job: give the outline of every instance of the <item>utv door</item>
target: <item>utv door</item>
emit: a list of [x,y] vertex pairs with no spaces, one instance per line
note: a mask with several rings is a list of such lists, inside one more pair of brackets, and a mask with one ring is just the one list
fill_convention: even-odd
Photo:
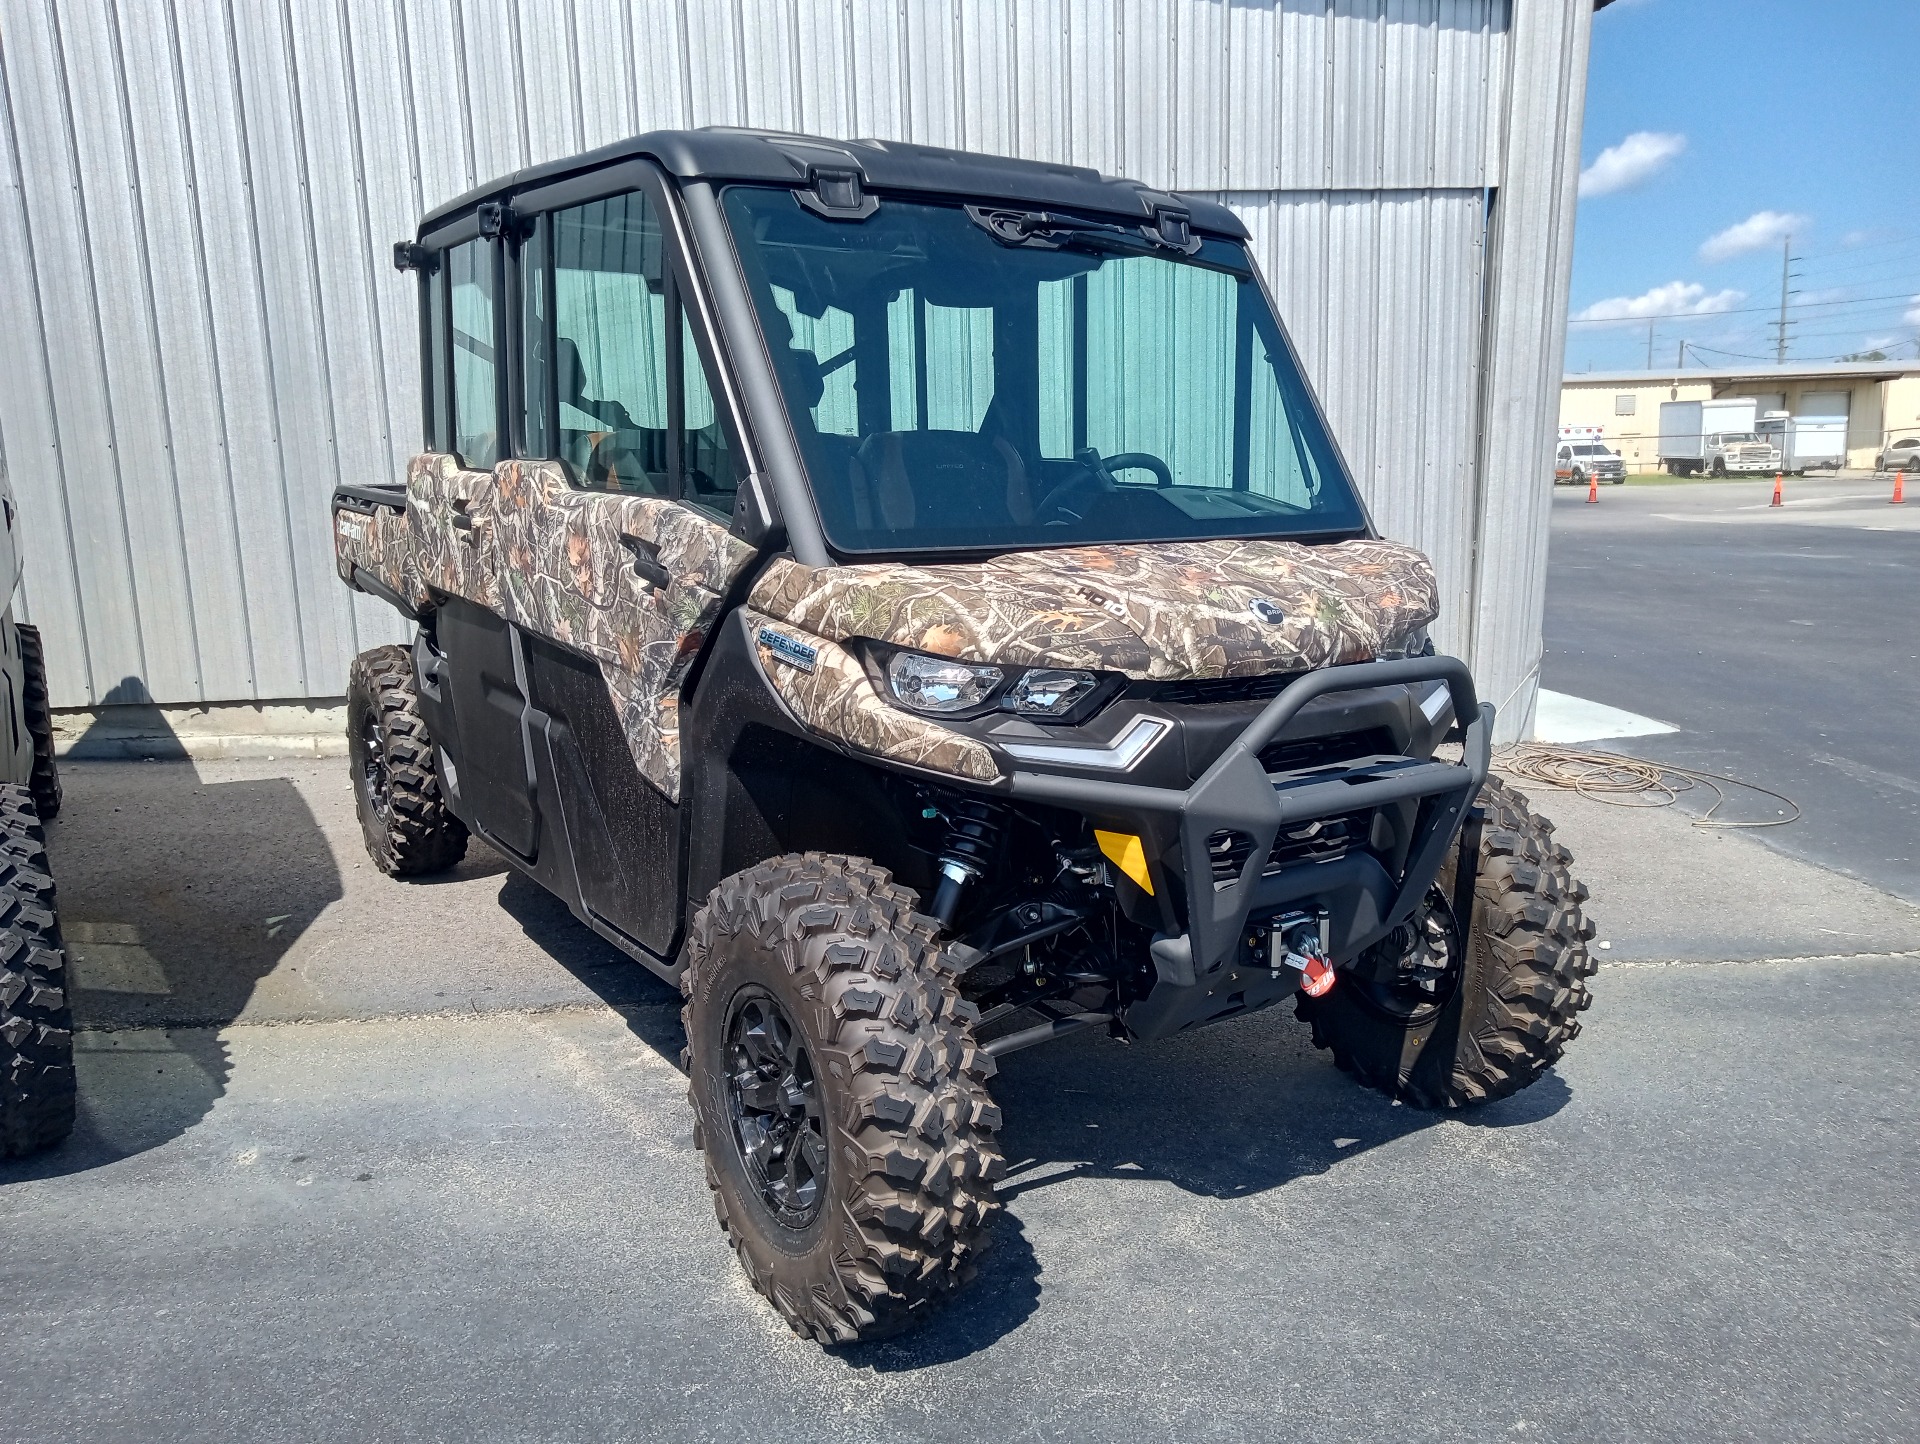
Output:
[[[459,578],[489,610],[453,604],[443,609],[442,637],[452,673],[464,773],[485,766],[488,783],[459,779],[482,829],[534,862],[534,873],[603,929],[659,955],[671,949],[681,913],[679,694],[729,591],[753,554],[727,531],[737,473],[738,435],[716,410],[695,330],[681,302],[689,282],[660,222],[665,198],[645,168],[628,165],[515,198],[501,266],[512,301],[508,320],[511,405],[498,406],[518,456],[497,461],[486,492],[430,521],[445,545],[486,558],[484,579]],[[466,396],[490,400],[458,374],[463,363],[459,332],[453,338],[455,436]],[[468,716],[479,718],[480,744],[468,743]]]

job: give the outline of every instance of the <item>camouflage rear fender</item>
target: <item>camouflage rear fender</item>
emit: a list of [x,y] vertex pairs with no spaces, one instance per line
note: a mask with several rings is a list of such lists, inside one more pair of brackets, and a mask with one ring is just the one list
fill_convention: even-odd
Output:
[[[889,761],[976,781],[995,781],[1001,774],[990,750],[980,742],[889,704],[879,695],[858,658],[832,640],[778,622],[749,608],[742,617],[756,643],[755,652],[762,674],[796,720],[811,731]],[[761,639],[765,627],[792,644],[777,652]]]
[[814,569],[786,559],[772,565],[754,587],[749,604],[763,613],[833,641],[869,637],[969,661],[1083,668],[1154,680],[1221,677],[1301,671],[1369,659],[1431,622],[1437,613],[1437,585],[1431,566],[1417,550],[1369,539],[1317,546],[1267,539],[1096,546],[1008,554],[983,562],[925,565],[885,564]]

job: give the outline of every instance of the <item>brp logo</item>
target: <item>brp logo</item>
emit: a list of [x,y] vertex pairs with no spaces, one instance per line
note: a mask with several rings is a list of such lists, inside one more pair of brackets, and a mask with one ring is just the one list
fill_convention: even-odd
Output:
[[1256,619],[1271,625],[1281,625],[1285,620],[1285,616],[1278,604],[1266,598],[1255,598],[1249,604],[1249,610]]

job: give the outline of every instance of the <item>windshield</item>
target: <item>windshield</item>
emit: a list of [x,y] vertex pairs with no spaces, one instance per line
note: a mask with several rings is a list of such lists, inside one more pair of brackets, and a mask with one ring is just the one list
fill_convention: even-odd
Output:
[[1612,454],[1603,446],[1590,444],[1576,445],[1572,449],[1573,455],[1586,456],[1606,456]]
[[1140,230],[1077,220],[1025,244],[1005,244],[960,206],[886,200],[864,222],[832,221],[806,210],[788,189],[732,186],[724,201],[830,542],[842,552],[1002,549],[1088,543],[1362,533],[1367,523],[1295,362],[1238,245],[1206,239],[1192,257],[1144,242]]
[[1720,444],[1727,444],[1748,443],[1757,441],[1758,437],[1752,432],[1742,432],[1740,433],[1724,433],[1719,438]]

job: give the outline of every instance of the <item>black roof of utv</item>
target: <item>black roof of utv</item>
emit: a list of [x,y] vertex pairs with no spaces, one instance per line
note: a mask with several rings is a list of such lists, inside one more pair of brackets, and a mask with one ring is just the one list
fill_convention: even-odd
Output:
[[1173,194],[1083,168],[883,140],[842,140],[722,126],[693,130],[657,131],[626,139],[584,154],[527,168],[476,189],[432,211],[420,223],[420,233],[483,202],[624,160],[649,157],[678,179],[754,181],[782,185],[805,185],[814,166],[859,169],[864,187],[881,191],[910,191],[1099,212],[1151,221],[1157,208],[1176,206],[1187,211],[1195,229],[1245,239],[1245,227],[1226,206],[1197,197]]

